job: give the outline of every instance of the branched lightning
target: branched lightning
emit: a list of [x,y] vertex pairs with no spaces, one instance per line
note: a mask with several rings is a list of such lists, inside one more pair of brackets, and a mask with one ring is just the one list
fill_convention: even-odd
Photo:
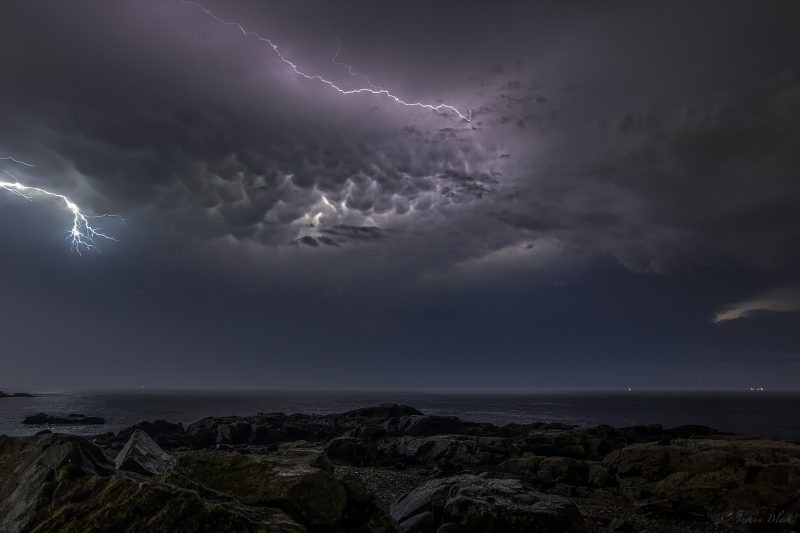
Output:
[[25,162],[21,161],[10,156],[6,156],[4,157],[0,157],[0,160],[9,160],[15,163],[25,166],[29,167],[33,167],[35,165]]
[[[6,169],[0,169],[1,173],[14,181],[6,181],[0,180],[0,188],[4,189],[9,192],[26,200],[32,201],[34,196],[37,195],[54,198],[61,201],[69,212],[73,214],[73,223],[71,228],[67,233],[67,239],[71,239],[72,248],[80,255],[85,251],[96,249],[95,243],[96,239],[117,240],[100,229],[93,225],[92,221],[97,219],[114,217],[122,219],[117,215],[110,214],[96,215],[87,215],[70,198],[65,195],[42,188],[24,185],[14,174]],[[31,167],[35,165],[8,156],[0,158],[0,160],[11,161],[20,165]]]
[[[225,25],[234,27],[246,37],[253,37],[269,46],[283,63],[290,67],[293,72],[302,77],[309,80],[315,80],[324,84],[344,95],[365,94],[365,93],[387,97],[397,103],[405,106],[423,108],[438,112],[451,112],[457,115],[461,120],[471,121],[471,112],[464,113],[452,105],[443,103],[434,105],[421,102],[408,102],[393,94],[386,89],[373,85],[364,74],[353,72],[349,65],[341,64],[349,68],[351,75],[361,77],[366,80],[369,86],[352,89],[343,89],[331,81],[317,74],[309,74],[303,71],[280,51],[278,45],[268,38],[254,31],[248,30],[238,23],[220,18],[213,12],[201,5],[191,0],[177,0],[182,4],[193,6],[200,10],[215,21]],[[333,60],[336,62],[336,55]]]
[[347,68],[348,72],[351,77],[355,77],[360,78],[368,84],[370,88],[376,91],[380,91],[384,88],[374,85],[367,74],[359,72],[354,72],[352,66],[346,63],[338,61],[338,57],[341,51],[341,45],[337,50],[332,59],[332,62],[337,65]]

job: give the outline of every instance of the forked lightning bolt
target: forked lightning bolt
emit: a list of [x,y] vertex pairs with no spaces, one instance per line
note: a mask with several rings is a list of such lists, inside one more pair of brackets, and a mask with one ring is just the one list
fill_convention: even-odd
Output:
[[[464,113],[452,105],[446,104],[428,104],[421,102],[408,102],[393,94],[386,89],[373,85],[364,74],[353,72],[349,65],[340,64],[347,67],[353,77],[360,77],[366,81],[369,86],[353,89],[343,89],[333,82],[317,74],[309,74],[303,71],[280,51],[278,45],[271,40],[254,31],[244,28],[241,24],[220,18],[215,13],[195,2],[188,0],[177,0],[182,4],[196,7],[212,19],[222,24],[234,27],[246,37],[253,37],[266,44],[272,49],[279,59],[298,75],[309,80],[315,80],[324,84],[344,95],[365,94],[365,93],[387,97],[399,104],[410,107],[417,107],[439,112],[451,112],[457,115],[461,120],[471,121],[471,112]],[[333,62],[337,62],[336,55]]]
[[[117,240],[92,224],[92,220],[111,217],[122,218],[117,215],[106,214],[93,216],[85,214],[70,198],[65,195],[41,188],[23,185],[14,174],[4,168],[0,172],[15,181],[0,181],[0,188],[27,200],[32,201],[35,195],[54,198],[63,203],[65,208],[73,215],[73,223],[71,228],[68,232],[67,239],[71,239],[72,248],[80,255],[85,251],[96,249],[95,243],[96,239]],[[29,167],[33,167],[35,165],[8,156],[0,158],[0,160],[11,161],[15,163]]]
[[337,65],[344,67],[346,67],[351,77],[357,77],[362,79],[368,84],[370,88],[376,91],[380,91],[384,88],[374,85],[367,74],[353,71],[353,67],[349,64],[338,61],[338,57],[341,51],[341,45],[337,50],[333,57],[332,62]]

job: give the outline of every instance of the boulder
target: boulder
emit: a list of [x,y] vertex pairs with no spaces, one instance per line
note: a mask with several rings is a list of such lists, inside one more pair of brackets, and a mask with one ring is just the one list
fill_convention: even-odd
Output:
[[359,466],[374,465],[379,463],[377,447],[374,443],[351,437],[337,437],[327,442],[325,446],[325,453],[334,463],[341,464],[346,464]]
[[433,523],[427,531],[433,533],[446,523],[457,523],[461,532],[513,533],[518,532],[581,532],[585,530],[578,508],[566,498],[540,493],[521,481],[510,479],[493,479],[472,475],[461,475],[426,482],[394,502],[391,507],[391,515],[403,524],[412,524],[416,527],[431,522],[428,516],[415,518],[419,515],[429,513],[433,515]]
[[156,442],[151,439],[149,435],[142,430],[136,429],[115,459],[115,465],[117,469],[133,472],[149,476],[162,475],[172,470],[176,463],[176,459],[160,448]]
[[22,421],[23,424],[38,425],[100,425],[105,424],[105,419],[100,417],[88,416],[81,414],[70,414],[67,416],[53,415],[49,415],[45,413],[39,413],[35,415],[27,417]]

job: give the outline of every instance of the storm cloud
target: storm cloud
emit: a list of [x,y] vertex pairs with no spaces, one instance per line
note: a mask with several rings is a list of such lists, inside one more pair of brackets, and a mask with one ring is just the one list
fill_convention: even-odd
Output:
[[[103,244],[101,252],[76,264],[60,234],[70,215],[0,196],[5,289],[14,295],[25,285],[40,311],[62,289],[89,309],[124,300],[118,332],[145,316],[161,316],[165,301],[190,300],[209,293],[222,304],[175,309],[169,316],[183,325],[221,323],[232,315],[243,324],[287,323],[286,338],[262,339],[230,330],[231,344],[180,346],[180,339],[158,325],[144,351],[171,351],[181,362],[207,350],[237,352],[251,366],[265,344],[277,362],[297,353],[316,361],[324,338],[340,341],[344,368],[359,368],[388,338],[407,337],[393,346],[450,362],[444,351],[492,349],[494,339],[509,361],[543,360],[562,352],[580,360],[587,346],[546,340],[531,344],[524,334],[526,316],[573,305],[573,321],[555,319],[562,333],[598,320],[592,310],[607,307],[620,321],[651,308],[651,321],[672,329],[688,320],[707,328],[708,317],[747,289],[754,294],[798,280],[800,125],[799,7],[796,2],[751,3],[694,2],[656,6],[627,1],[601,7],[560,3],[413,2],[407,6],[377,6],[370,2],[209,2],[203,6],[279,43],[282,55],[348,89],[368,83],[339,63],[410,101],[445,103],[471,112],[470,122],[451,113],[403,106],[379,94],[342,95],[323,83],[298,76],[266,45],[186,4],[173,0],[42,2],[15,0],[0,5],[0,153],[36,163],[31,169],[1,165],[29,184],[64,192],[92,213],[118,212],[127,222],[110,227],[118,241]],[[617,347],[604,336],[606,358],[631,365],[644,340]],[[603,291],[629,291],[641,284],[668,303],[616,299]],[[679,278],[684,288],[710,279],[706,290],[671,298],[660,291]],[[14,354],[30,351],[21,332],[8,341]],[[454,323],[472,323],[479,340],[457,333]],[[738,345],[732,337],[709,343],[718,352]],[[56,347],[75,355],[83,349],[74,338]],[[57,312],[31,311],[45,323],[59,322]],[[357,385],[380,372],[353,373]],[[501,309],[505,326],[494,326],[493,309]],[[136,287],[147,287],[152,301],[144,300]],[[636,360],[639,370],[661,364]],[[486,373],[464,371],[473,382]],[[110,339],[98,351],[115,351]],[[95,333],[79,320],[78,331]]]

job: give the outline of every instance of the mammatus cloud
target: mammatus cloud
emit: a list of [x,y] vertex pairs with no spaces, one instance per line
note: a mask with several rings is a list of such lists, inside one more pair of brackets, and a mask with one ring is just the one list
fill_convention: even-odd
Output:
[[768,312],[788,312],[800,310],[800,285],[795,285],[765,292],[753,298],[736,303],[717,313],[713,320],[715,324],[749,317],[757,313]]

